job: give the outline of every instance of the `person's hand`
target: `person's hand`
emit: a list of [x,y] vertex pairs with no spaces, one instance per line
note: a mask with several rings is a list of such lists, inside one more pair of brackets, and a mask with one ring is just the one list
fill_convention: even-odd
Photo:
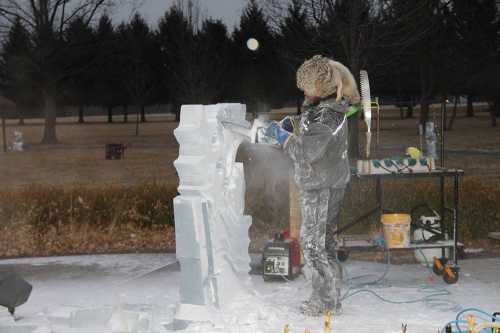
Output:
[[291,133],[285,130],[280,126],[278,122],[274,121],[267,127],[266,132],[265,131],[266,136],[273,138],[282,146],[283,146],[291,134]]

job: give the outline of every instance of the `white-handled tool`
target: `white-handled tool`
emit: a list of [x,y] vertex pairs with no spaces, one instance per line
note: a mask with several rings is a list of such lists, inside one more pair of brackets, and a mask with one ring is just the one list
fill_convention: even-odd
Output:
[[251,123],[247,121],[240,122],[236,122],[231,120],[222,120],[220,121],[223,126],[234,133],[242,136],[251,143],[260,143],[259,141],[261,133],[259,132],[266,128],[267,128],[268,124],[261,119],[257,118]]
[[368,160],[370,156],[371,138],[371,120],[372,116],[371,107],[371,100],[369,80],[367,71],[361,69],[360,74],[361,98],[362,108],[363,106],[364,120],[367,126],[366,139],[366,157]]

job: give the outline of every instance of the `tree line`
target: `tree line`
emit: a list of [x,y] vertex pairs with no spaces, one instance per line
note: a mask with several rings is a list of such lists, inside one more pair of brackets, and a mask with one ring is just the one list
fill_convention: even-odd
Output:
[[[80,123],[84,121],[85,109],[90,106],[100,105],[107,110],[109,121],[118,108],[124,113],[126,122],[128,106],[133,106],[141,110],[141,120],[146,121],[145,106],[171,104],[178,121],[180,105],[197,103],[240,102],[247,104],[254,113],[285,105],[300,103],[301,96],[295,85],[295,71],[304,60],[316,54],[326,55],[347,65],[356,77],[361,69],[367,69],[376,94],[393,102],[410,105],[407,116],[412,117],[412,104],[421,104],[420,121],[424,122],[429,118],[429,103],[466,95],[469,102],[468,114],[473,116],[472,101],[480,99],[489,102],[492,125],[496,126],[496,117],[500,111],[500,0],[279,0],[249,1],[241,16],[239,25],[231,31],[219,20],[204,18],[193,0],[180,0],[167,10],[153,29],[138,12],[127,22],[116,23],[99,11],[112,1],[88,0],[79,2],[87,7],[83,10],[60,7],[70,1],[42,0],[24,8],[20,1],[7,0],[0,4],[0,15],[7,30],[0,55],[0,81],[2,93],[17,104],[19,111],[37,108],[43,111],[45,119],[44,143],[57,143],[55,120],[58,108],[65,105],[78,106]],[[254,51],[246,47],[249,38],[256,38],[260,47]],[[355,134],[356,122],[350,124]]]

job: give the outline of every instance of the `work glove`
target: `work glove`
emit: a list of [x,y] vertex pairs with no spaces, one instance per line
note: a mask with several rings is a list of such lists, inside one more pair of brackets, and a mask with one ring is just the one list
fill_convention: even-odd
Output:
[[278,122],[274,121],[269,124],[266,130],[265,135],[274,139],[282,146],[285,144],[289,137],[290,137],[291,133],[287,131],[280,126]]
[[348,118],[354,115],[362,110],[362,108],[360,104],[357,104],[349,106],[348,110],[346,115],[347,117]]

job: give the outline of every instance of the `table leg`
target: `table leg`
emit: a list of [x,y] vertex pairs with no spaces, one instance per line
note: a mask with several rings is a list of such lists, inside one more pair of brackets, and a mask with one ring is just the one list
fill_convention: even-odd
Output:
[[459,211],[459,174],[455,172],[454,179],[454,204],[453,223],[454,231],[453,229],[454,243],[454,262],[456,266],[458,262],[457,250],[458,248],[458,233]]
[[383,196],[382,181],[381,177],[377,177],[376,180],[376,194],[377,206],[379,209],[379,222],[384,211],[383,206]]
[[[444,176],[440,176],[440,206],[441,226],[441,230],[446,234],[448,233],[447,229],[444,224],[446,210],[445,212],[445,178]],[[446,249],[442,247],[442,258],[446,258]]]

